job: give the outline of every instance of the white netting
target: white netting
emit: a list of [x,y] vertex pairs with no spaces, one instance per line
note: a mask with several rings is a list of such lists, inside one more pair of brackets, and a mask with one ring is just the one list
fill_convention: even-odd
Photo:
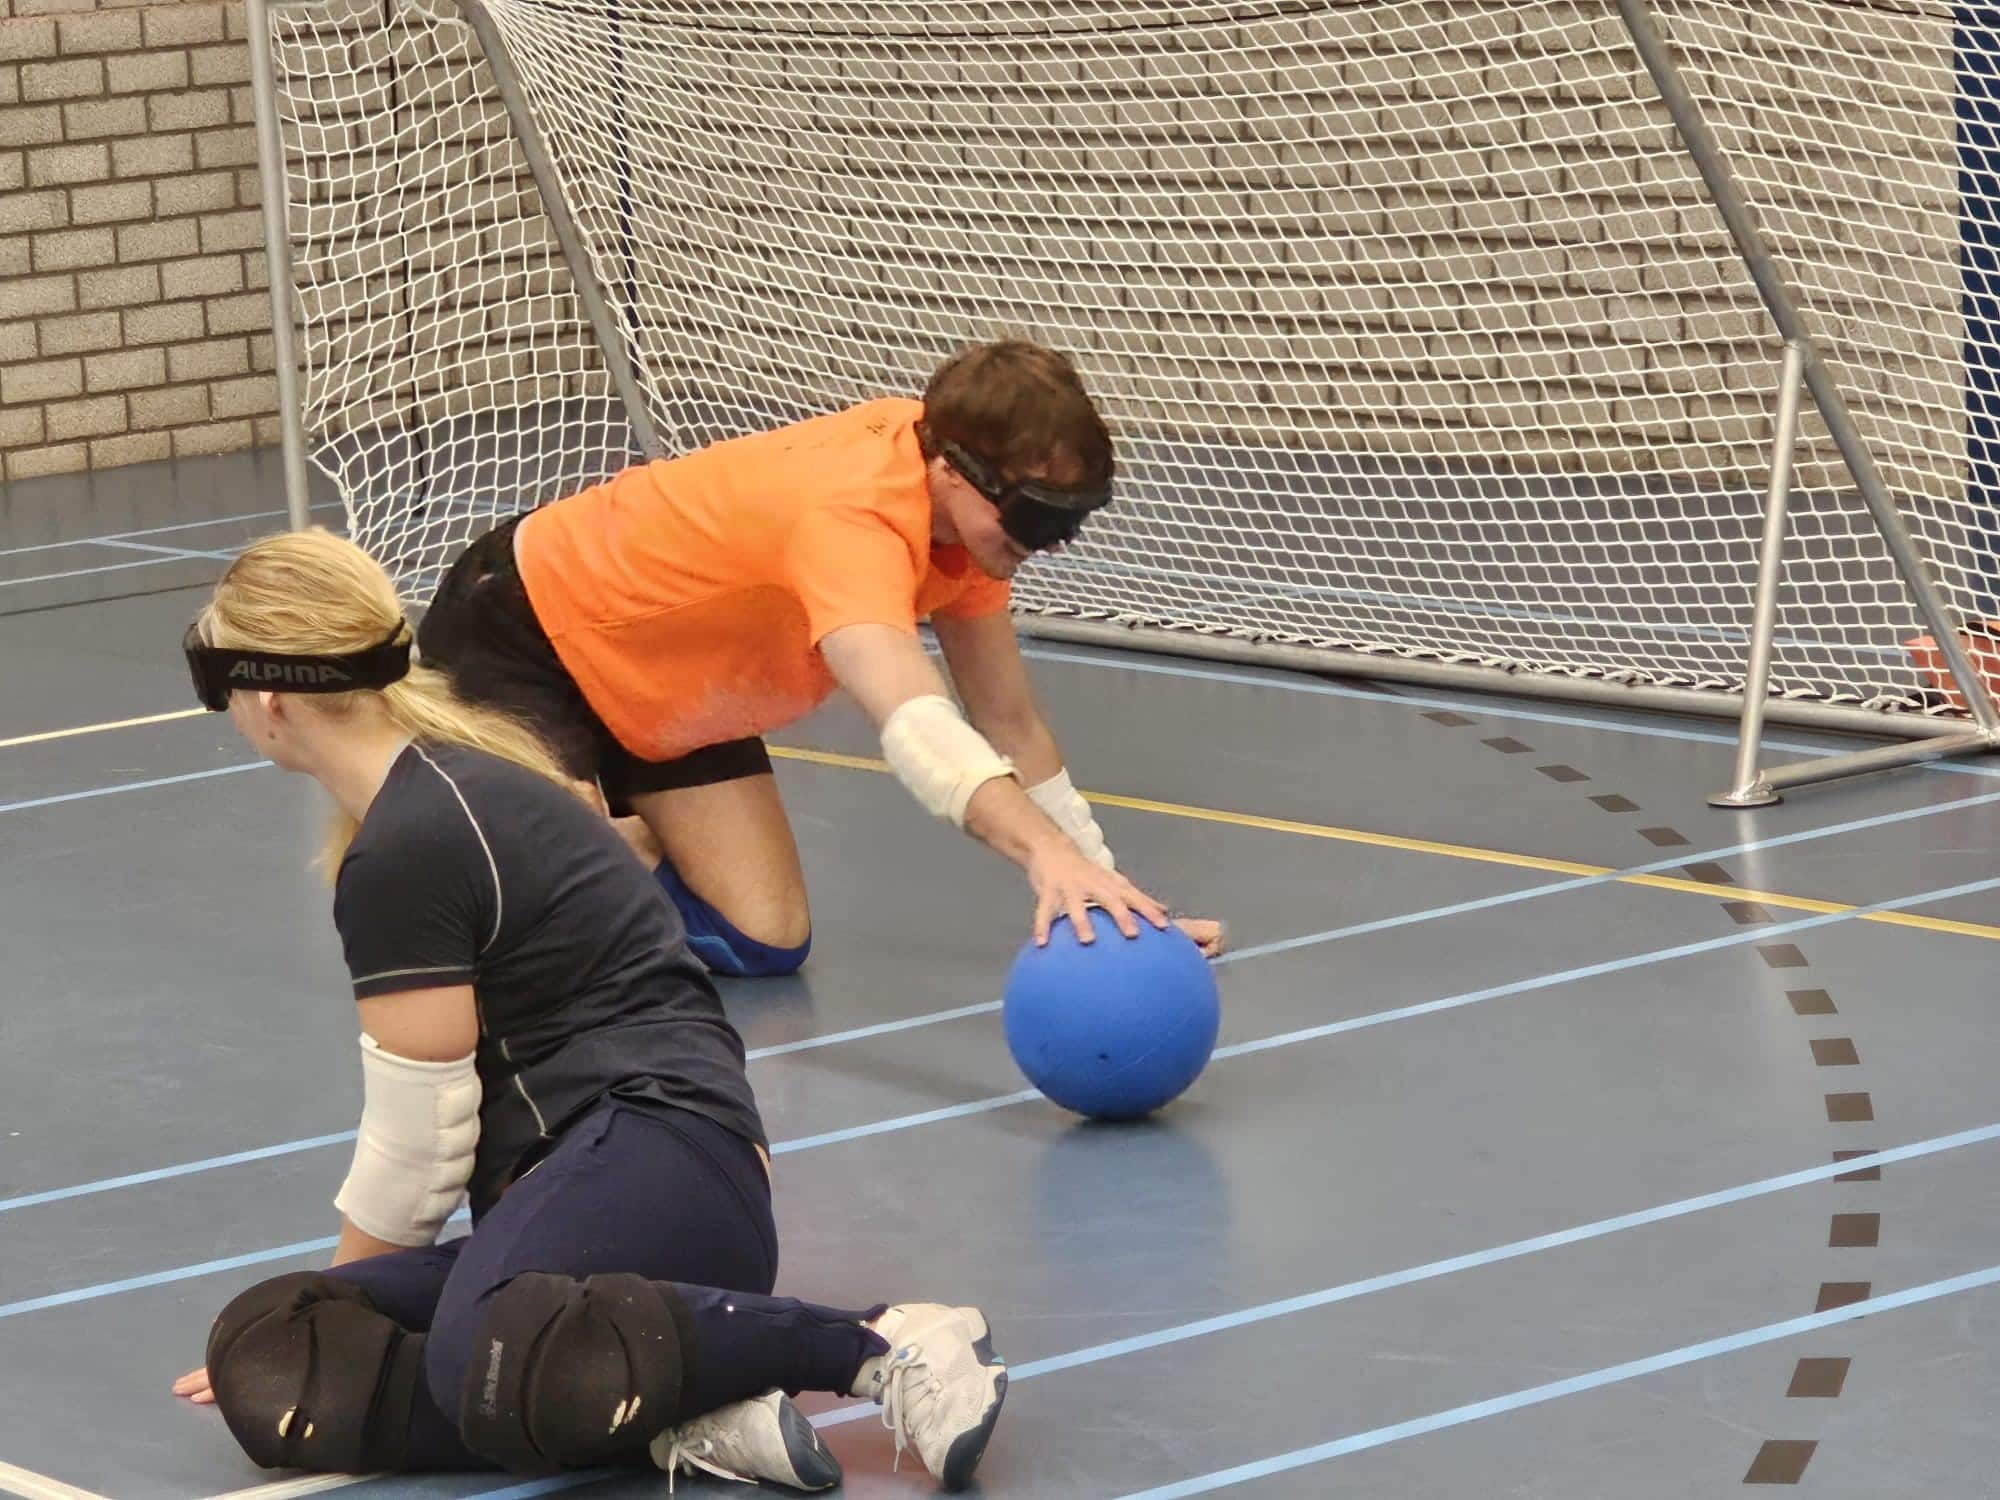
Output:
[[[663,437],[676,450],[887,392],[912,392],[950,349],[1004,331],[1028,332],[1074,354],[1120,436],[1121,499],[1064,558],[1031,564],[1019,593],[1025,608],[1416,657],[1729,689],[1741,678],[1779,356],[1775,335],[1610,1],[996,0],[992,1],[490,0]],[[626,459],[628,437],[505,119],[463,26],[394,0],[273,10],[307,346],[307,427],[361,538],[411,578],[429,574],[492,516],[578,488]],[[1954,606],[1990,613],[1984,494],[1968,470],[1963,225],[1990,183],[1964,174],[1956,102],[1985,35],[1955,29],[1951,5],[1849,0],[1662,0],[1655,11]],[[1918,626],[1818,416],[1806,409],[1773,689],[1833,701],[1907,705],[1926,684],[1899,646]]]

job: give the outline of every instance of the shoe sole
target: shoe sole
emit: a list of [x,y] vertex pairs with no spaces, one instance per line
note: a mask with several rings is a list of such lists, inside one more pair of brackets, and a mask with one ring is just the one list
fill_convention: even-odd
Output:
[[839,1463],[808,1420],[788,1398],[782,1402],[778,1414],[781,1434],[795,1477],[791,1487],[809,1491],[828,1490],[842,1482],[843,1472]]
[[981,1314],[975,1314],[979,1317],[981,1332],[972,1345],[977,1362],[985,1368],[1000,1366],[996,1374],[993,1398],[977,1426],[961,1434],[948,1450],[940,1479],[941,1486],[948,1491],[959,1491],[969,1484],[994,1431],[1006,1395],[1008,1379],[1004,1364],[994,1353],[990,1326]]

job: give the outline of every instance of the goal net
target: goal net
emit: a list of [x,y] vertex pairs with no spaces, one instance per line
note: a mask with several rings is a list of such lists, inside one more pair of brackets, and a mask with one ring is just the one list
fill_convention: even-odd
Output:
[[[1024,610],[1372,654],[1648,684],[1740,691],[1781,353],[1776,334],[1610,0],[965,0],[489,0],[657,430],[670,452],[891,392],[914,393],[950,350],[1010,331],[1072,354],[1119,435],[1120,498],[1065,555],[1030,564],[1017,591]],[[578,489],[635,457],[630,432],[478,46],[448,0],[285,0],[270,11],[305,361],[303,415],[313,460],[337,481],[354,535],[418,588],[492,518]],[[1989,8],[1897,0],[1659,0],[1655,14],[1947,599],[1962,616],[1992,613],[1998,278],[1987,301],[2000,151],[1986,164],[1994,36],[1967,20]],[[1867,512],[1809,402],[1803,420],[1771,687],[1783,696],[1886,708],[1938,707],[1902,644],[1921,629]]]

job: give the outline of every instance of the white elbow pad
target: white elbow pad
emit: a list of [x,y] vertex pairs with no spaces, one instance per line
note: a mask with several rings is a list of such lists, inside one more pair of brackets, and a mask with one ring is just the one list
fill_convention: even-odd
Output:
[[1012,762],[998,753],[965,719],[955,704],[939,694],[913,698],[894,710],[883,727],[882,742],[886,758],[899,780],[928,811],[963,828],[966,806],[985,782],[1015,774]]
[[1052,822],[1067,835],[1085,857],[1105,870],[1116,870],[1115,860],[1086,801],[1076,790],[1065,767],[1047,780],[1027,789],[1027,794]]
[[365,1032],[360,1039],[364,1076],[364,1104],[352,1166],[335,1200],[335,1206],[352,1225],[374,1238],[404,1247],[430,1245],[462,1198],[473,1169],[479,1133],[480,1082],[473,1055],[447,1062],[418,1061],[388,1053]]

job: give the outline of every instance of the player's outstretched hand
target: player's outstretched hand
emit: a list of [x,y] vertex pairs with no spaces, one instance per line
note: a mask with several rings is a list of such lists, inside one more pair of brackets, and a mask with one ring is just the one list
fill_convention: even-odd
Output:
[[175,1395],[186,1397],[196,1404],[211,1404],[216,1400],[210,1384],[208,1372],[205,1366],[187,1373],[175,1381],[172,1388]]
[[1194,917],[1176,917],[1173,924],[1194,942],[1204,958],[1211,959],[1219,957],[1227,948],[1225,925],[1217,920]]
[[1027,874],[1035,896],[1034,939],[1038,947],[1046,944],[1053,920],[1067,914],[1081,944],[1095,941],[1093,925],[1087,920],[1086,909],[1093,905],[1103,908],[1126,937],[1136,937],[1140,918],[1163,930],[1169,922],[1165,908],[1117,872],[1103,869],[1082,855],[1068,840],[1053,840],[1027,864]]

